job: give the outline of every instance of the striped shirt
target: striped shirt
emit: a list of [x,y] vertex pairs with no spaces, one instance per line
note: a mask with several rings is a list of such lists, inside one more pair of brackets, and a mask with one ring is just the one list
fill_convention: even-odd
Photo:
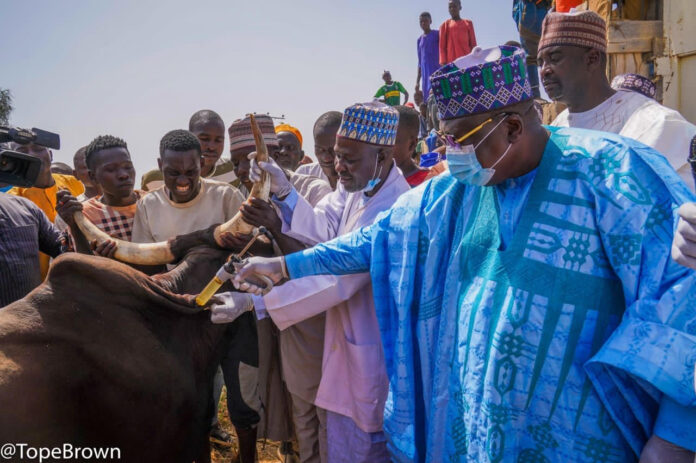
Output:
[[22,298],[41,283],[42,279],[39,261],[39,250],[53,258],[60,254],[64,236],[49,220],[45,214],[32,202],[27,199],[0,192],[0,308]]

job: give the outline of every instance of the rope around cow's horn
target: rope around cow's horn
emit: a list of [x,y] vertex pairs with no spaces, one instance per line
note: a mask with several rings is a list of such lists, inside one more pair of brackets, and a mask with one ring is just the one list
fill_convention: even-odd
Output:
[[[133,243],[112,238],[86,219],[81,212],[75,212],[74,217],[76,223],[89,242],[96,241],[98,245],[108,240],[116,241],[117,247],[114,257],[123,262],[139,265],[159,265],[171,263],[176,259],[168,242],[162,242],[145,244],[141,243]],[[231,220],[217,227],[214,232],[215,242],[222,247],[220,235],[228,232],[234,234],[250,234],[254,227],[245,222],[240,211]],[[254,116],[249,114],[250,122],[256,145],[257,161],[267,162],[269,157],[267,148],[260,130]],[[252,197],[267,201],[270,195],[270,178],[267,173],[263,172],[260,181],[253,184],[247,203]]]

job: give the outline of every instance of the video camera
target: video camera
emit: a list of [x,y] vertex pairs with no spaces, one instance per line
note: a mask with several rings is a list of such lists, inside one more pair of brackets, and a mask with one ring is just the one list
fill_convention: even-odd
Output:
[[[42,163],[40,159],[20,152],[8,150],[0,150],[0,183],[9,184],[13,186],[28,187],[33,186],[41,171]],[[29,130],[4,126],[0,126],[0,143],[13,142],[21,144],[34,143],[49,148],[60,149],[60,135],[35,128]]]

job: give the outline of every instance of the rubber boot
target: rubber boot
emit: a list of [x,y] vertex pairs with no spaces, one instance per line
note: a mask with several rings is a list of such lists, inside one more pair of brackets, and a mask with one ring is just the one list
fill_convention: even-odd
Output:
[[243,429],[235,428],[238,439],[239,447],[239,459],[240,463],[256,463],[256,449],[257,431],[256,427]]

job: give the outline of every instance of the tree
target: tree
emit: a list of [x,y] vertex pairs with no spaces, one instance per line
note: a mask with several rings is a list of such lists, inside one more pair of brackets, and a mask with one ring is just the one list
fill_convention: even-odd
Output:
[[9,89],[4,89],[0,88],[0,124],[5,125],[9,124],[9,118],[10,114],[13,109],[12,104],[12,97],[11,93]]

